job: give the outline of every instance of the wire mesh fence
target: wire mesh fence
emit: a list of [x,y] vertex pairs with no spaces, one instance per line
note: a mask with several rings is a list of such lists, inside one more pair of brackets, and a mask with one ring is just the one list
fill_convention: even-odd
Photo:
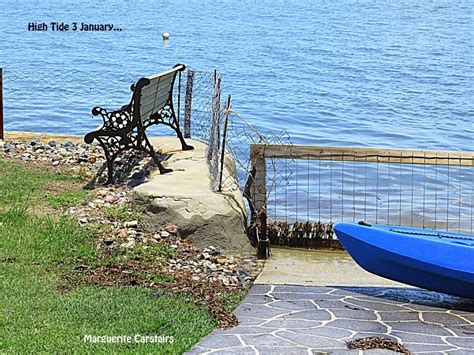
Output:
[[[230,96],[222,95],[222,75],[217,71],[208,71],[189,68],[186,74],[183,74],[178,90],[181,100],[185,102],[180,108],[180,126],[184,129],[185,137],[200,140],[208,144],[206,155],[209,166],[211,178],[211,184],[214,191],[234,191],[238,189],[243,189],[251,170],[250,155],[250,145],[255,143],[274,144],[291,144],[291,139],[286,131],[278,132],[267,131],[261,133],[239,114],[232,110]],[[280,174],[272,174],[279,181],[274,184],[281,186],[284,177]],[[223,136],[227,136],[224,143]]]
[[272,193],[268,203],[268,215],[272,220],[289,222],[304,221],[341,222],[362,220],[376,224],[399,225],[435,229],[442,229],[467,233],[473,233],[473,217],[474,193],[473,189],[474,177],[472,168],[452,165],[447,166],[429,165],[418,166],[406,164],[386,164],[363,162],[336,162],[329,160],[313,161],[309,159],[295,160],[292,164],[284,160],[277,159],[277,169],[295,172],[288,175],[288,183],[282,186],[272,186]]
[[185,137],[201,140],[205,142],[209,142],[210,138],[213,114],[213,105],[216,95],[220,96],[220,88],[216,84],[222,80],[222,76],[217,70],[200,70],[189,67],[185,74],[183,74],[181,89],[181,95],[184,99],[184,104],[181,108],[180,123],[184,131]]
[[[258,130],[240,115],[236,112],[231,110],[229,115],[228,132],[228,137],[225,148],[237,165],[237,177],[238,185],[242,191],[248,179],[252,169],[250,149],[252,144],[258,144],[291,145],[292,141],[288,133],[284,130],[277,132],[269,130],[262,132]],[[270,173],[268,176],[272,186],[279,189],[285,187],[288,183],[287,176],[275,169],[276,165],[272,159],[269,159],[267,169]],[[234,188],[232,171],[225,171],[222,182],[222,190],[228,190]]]
[[[288,233],[302,237],[309,236],[309,230],[321,229],[318,225],[331,225],[338,222],[356,222],[362,220],[369,223],[417,227],[464,233],[474,233],[474,152],[448,152],[326,147],[266,146],[263,151],[265,156],[269,157],[274,168],[266,170],[265,206],[270,234],[275,235],[274,229],[289,229],[284,233],[278,233],[283,238],[288,238]],[[276,173],[284,176],[284,184],[275,183],[276,179],[270,175]]]

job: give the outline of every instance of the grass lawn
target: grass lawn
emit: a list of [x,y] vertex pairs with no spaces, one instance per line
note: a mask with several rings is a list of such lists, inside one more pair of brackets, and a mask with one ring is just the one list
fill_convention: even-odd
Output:
[[[64,283],[64,275],[71,272],[75,266],[85,263],[94,263],[98,252],[95,246],[96,236],[92,229],[80,228],[74,219],[47,211],[53,207],[73,205],[90,198],[89,193],[81,190],[76,178],[63,174],[42,171],[6,160],[0,160],[0,352],[24,353],[53,352],[102,352],[110,353],[123,352],[182,353],[217,326],[216,320],[203,308],[197,307],[190,299],[171,295],[155,297],[150,289],[135,287],[103,287],[81,286],[66,292],[60,290],[59,286]],[[173,342],[164,343],[122,343],[108,344],[84,342],[84,336],[122,335],[134,338],[136,334],[146,336],[167,336],[175,338]],[[76,185],[78,187],[58,195],[50,192],[50,186],[57,186],[63,184]],[[111,210],[107,213],[119,214],[127,212]]]

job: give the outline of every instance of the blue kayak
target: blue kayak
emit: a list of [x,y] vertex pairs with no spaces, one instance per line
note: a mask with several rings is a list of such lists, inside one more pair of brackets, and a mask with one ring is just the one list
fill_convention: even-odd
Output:
[[414,286],[467,298],[474,299],[474,236],[471,235],[413,228],[378,225],[370,225],[359,221],[359,224],[349,223],[340,223],[335,226],[334,230],[339,240],[352,257],[361,267],[370,272],[383,277]]

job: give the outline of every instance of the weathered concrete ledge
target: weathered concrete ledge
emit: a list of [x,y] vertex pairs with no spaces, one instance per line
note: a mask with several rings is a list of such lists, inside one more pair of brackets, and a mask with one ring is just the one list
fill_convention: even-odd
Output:
[[[207,145],[199,141],[189,140],[189,144],[193,145],[195,149],[190,151],[182,151],[179,142],[176,138],[160,138],[151,139],[153,145],[165,152],[172,152],[171,156],[164,163],[165,167],[173,169],[171,173],[161,175],[157,172],[153,173],[149,181],[134,188],[134,198],[136,202],[145,206],[148,211],[143,221],[151,226],[171,222],[178,226],[181,235],[200,247],[214,246],[227,251],[251,251],[251,247],[245,232],[245,226],[247,219],[247,214],[241,193],[234,179],[233,183],[235,187],[221,193],[212,191],[210,174],[206,158]],[[226,169],[226,176],[234,175],[235,169],[227,158]]]

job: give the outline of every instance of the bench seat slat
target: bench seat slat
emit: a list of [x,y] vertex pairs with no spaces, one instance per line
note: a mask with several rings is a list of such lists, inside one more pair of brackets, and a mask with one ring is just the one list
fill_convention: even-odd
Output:
[[159,106],[158,103],[164,99],[167,100],[170,96],[169,92],[165,91],[167,92],[163,92],[154,96],[149,96],[145,98],[142,98],[140,104],[141,108],[150,106],[151,105]]
[[163,72],[147,77],[147,78],[151,80],[158,77],[163,77],[169,74],[173,74],[179,71],[183,70],[186,67],[182,64],[180,64],[173,67],[173,68]]
[[140,110],[140,116],[143,120],[144,119],[152,114],[158,112],[162,110],[168,101],[169,99],[169,95],[162,95],[161,99],[160,97],[156,102],[154,100],[144,105],[141,105]]
[[172,76],[165,78],[161,78],[155,79],[152,81],[146,86],[141,90],[141,96],[142,98],[154,93],[162,91],[170,91],[171,87],[171,85],[173,82],[174,77]]

